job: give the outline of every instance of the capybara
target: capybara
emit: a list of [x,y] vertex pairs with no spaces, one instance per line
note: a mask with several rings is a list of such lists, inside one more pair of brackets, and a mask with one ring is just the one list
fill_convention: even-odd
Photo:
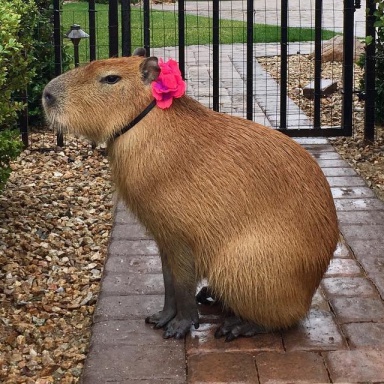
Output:
[[314,294],[330,262],[339,237],[336,212],[329,186],[319,166],[306,150],[284,134],[251,121],[212,111],[184,94],[185,84],[175,61],[164,62],[156,57],[144,57],[142,49],[137,49],[133,56],[95,61],[67,72],[52,80],[43,91],[43,103],[48,121],[59,129],[83,136],[94,142],[107,142],[111,168],[118,193],[127,206],[152,235],[158,246],[161,257],[165,289],[164,310],[147,318],[147,322],[164,329],[164,338],[183,338],[193,325],[198,328],[199,318],[195,296],[198,282],[206,278],[210,290],[227,311],[228,317],[216,332],[215,337],[226,336],[226,340],[291,327],[307,314]]

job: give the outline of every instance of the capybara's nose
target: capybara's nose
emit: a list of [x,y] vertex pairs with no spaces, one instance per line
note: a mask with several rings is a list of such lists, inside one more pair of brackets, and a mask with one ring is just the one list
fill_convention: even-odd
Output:
[[56,101],[56,97],[50,92],[48,91],[50,90],[45,89],[43,92],[43,98],[46,104],[46,105],[50,107],[54,105]]

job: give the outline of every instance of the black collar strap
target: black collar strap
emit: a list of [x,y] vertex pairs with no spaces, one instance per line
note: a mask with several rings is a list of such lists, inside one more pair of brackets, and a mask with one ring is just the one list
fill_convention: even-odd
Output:
[[154,99],[141,113],[128,124],[122,128],[119,132],[115,133],[113,137],[109,141],[113,141],[125,133],[133,127],[145,117],[156,105],[156,100]]

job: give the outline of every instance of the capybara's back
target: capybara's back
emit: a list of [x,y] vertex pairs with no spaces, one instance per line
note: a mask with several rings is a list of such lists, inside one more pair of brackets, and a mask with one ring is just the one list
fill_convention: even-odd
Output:
[[[283,134],[250,121],[211,111],[189,97],[177,95],[165,109],[154,105],[155,86],[166,69],[155,58],[136,57],[98,61],[69,72],[53,80],[46,88],[43,99],[48,118],[57,126],[97,141],[108,141],[111,166],[118,191],[128,207],[152,234],[158,245],[162,260],[166,294],[164,310],[146,319],[157,327],[165,327],[164,337],[182,337],[193,323],[197,326],[198,320],[194,297],[197,281],[206,278],[214,295],[233,313],[236,330],[232,336],[255,334],[243,325],[254,325],[258,331],[291,327],[306,315],[315,292],[335,250],[338,238],[337,218],[329,186],[316,161],[297,143]],[[128,128],[122,134],[121,129],[131,123]]]

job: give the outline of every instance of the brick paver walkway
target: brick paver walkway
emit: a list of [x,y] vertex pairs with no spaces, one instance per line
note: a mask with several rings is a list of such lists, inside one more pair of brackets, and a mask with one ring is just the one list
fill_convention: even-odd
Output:
[[[145,317],[163,307],[163,287],[160,258],[155,244],[124,208],[121,202],[117,204],[114,225],[100,294],[95,314],[91,344],[82,379],[83,384],[122,383],[126,384],[143,383],[175,384],[188,383],[349,383],[384,382],[384,203],[377,199],[361,177],[339,156],[325,139],[300,139],[299,141],[318,161],[330,183],[337,208],[342,238],[334,258],[315,296],[309,316],[294,329],[284,332],[239,339],[229,343],[213,338],[214,329],[222,319],[218,308],[200,307],[201,322],[199,330],[194,330],[183,340],[163,340],[161,330],[154,330],[143,321]],[[243,116],[244,72],[243,64],[236,61],[236,56],[245,46],[222,47],[221,68],[224,79],[221,85],[222,107],[224,111]],[[209,104],[209,63],[211,53],[208,47],[190,47],[187,52],[188,92],[205,104]],[[278,85],[257,66],[254,84],[260,89],[260,80],[266,92],[255,95],[256,108],[255,120],[267,125],[277,125],[276,117]],[[278,45],[255,46],[255,56],[278,53]],[[299,110],[290,114],[292,122],[299,125],[307,124],[306,116]],[[226,102],[225,94],[232,100],[239,98],[238,106]],[[177,57],[177,52],[168,48],[169,57]],[[311,48],[300,45],[300,51]],[[294,52],[299,48],[289,45]]]

